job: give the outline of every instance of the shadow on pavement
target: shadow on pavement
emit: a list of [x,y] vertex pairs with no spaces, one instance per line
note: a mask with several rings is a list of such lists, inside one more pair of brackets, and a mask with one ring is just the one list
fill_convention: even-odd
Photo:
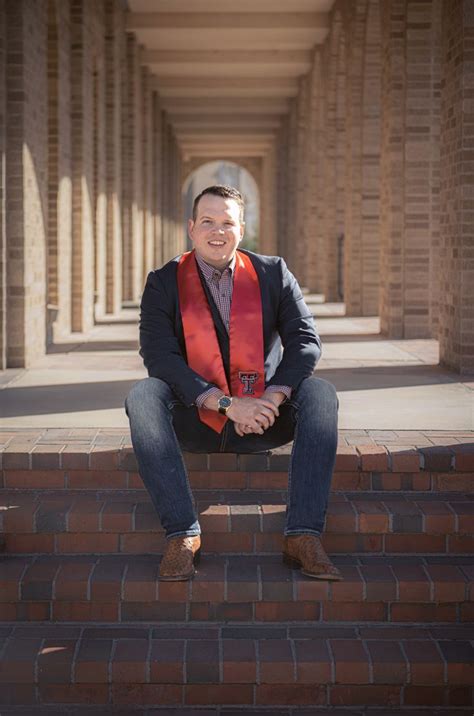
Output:
[[47,354],[58,354],[74,352],[97,352],[120,351],[133,351],[138,350],[139,345],[137,340],[115,341],[103,340],[105,341],[97,341],[57,344],[49,345],[47,349]]
[[[2,418],[20,416],[116,409],[123,407],[125,398],[137,380],[120,380],[118,381],[89,382],[54,385],[5,388],[2,393]],[[396,366],[318,369],[316,375],[333,383],[339,392],[429,385],[462,383],[462,376],[442,369],[438,366]]]
[[45,415],[55,413],[66,413],[124,408],[124,402],[128,393],[137,380],[125,380],[121,381],[98,382],[41,386],[5,388],[1,393],[2,403],[1,413],[3,418],[31,415]]

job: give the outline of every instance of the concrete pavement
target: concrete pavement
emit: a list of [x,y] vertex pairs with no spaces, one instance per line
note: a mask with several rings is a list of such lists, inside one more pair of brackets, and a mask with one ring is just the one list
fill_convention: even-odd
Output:
[[[379,335],[379,320],[375,317],[354,318],[344,317],[344,304],[323,304],[317,295],[308,295],[306,299],[316,318],[316,324],[323,341],[323,355],[317,367],[317,375],[336,385],[340,401],[339,427],[343,429],[382,430],[474,430],[474,376],[461,376],[438,366],[438,345],[436,340],[386,340]],[[118,318],[96,325],[88,335],[77,334],[55,345],[49,354],[41,358],[28,370],[8,370],[0,375],[0,428],[51,427],[126,427],[128,423],[123,407],[124,400],[132,385],[146,375],[138,350],[137,309],[124,309]]]

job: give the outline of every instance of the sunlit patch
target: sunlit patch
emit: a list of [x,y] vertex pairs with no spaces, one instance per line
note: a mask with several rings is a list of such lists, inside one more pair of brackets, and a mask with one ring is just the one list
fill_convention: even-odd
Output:
[[55,652],[67,650],[67,647],[63,646],[52,646],[50,647],[45,647],[38,653],[41,655],[53,653]]

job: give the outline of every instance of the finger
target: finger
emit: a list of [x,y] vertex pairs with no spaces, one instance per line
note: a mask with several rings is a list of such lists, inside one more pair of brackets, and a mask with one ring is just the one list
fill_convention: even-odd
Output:
[[259,411],[264,414],[269,416],[270,417],[274,418],[278,417],[279,413],[277,409],[277,411],[271,410],[264,405],[260,405],[262,406],[259,406]]
[[274,424],[276,417],[274,413],[263,408],[260,413],[256,417],[256,419],[260,420],[263,418],[265,419],[266,423],[265,423],[267,427]]
[[275,423],[276,417],[274,413],[265,413],[270,425],[272,425]]
[[277,406],[271,401],[263,398],[258,398],[259,402],[272,411],[275,415],[279,415],[279,410]]

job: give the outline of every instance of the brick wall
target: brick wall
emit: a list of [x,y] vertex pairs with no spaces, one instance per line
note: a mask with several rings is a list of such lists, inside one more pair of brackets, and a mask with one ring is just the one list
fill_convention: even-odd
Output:
[[47,190],[48,140],[47,113],[47,0],[32,3],[20,0],[6,2],[7,34],[7,116],[6,131],[8,148],[6,166],[7,187],[6,208],[8,321],[7,326],[7,364],[11,367],[29,366],[34,358],[44,350],[45,342],[46,277],[45,266],[48,207]]
[[474,371],[474,248],[473,241],[474,175],[474,94],[473,71],[474,43],[474,4],[468,0],[454,0],[443,3],[442,26],[441,136],[440,159],[440,194],[439,333],[441,362],[462,373]]

